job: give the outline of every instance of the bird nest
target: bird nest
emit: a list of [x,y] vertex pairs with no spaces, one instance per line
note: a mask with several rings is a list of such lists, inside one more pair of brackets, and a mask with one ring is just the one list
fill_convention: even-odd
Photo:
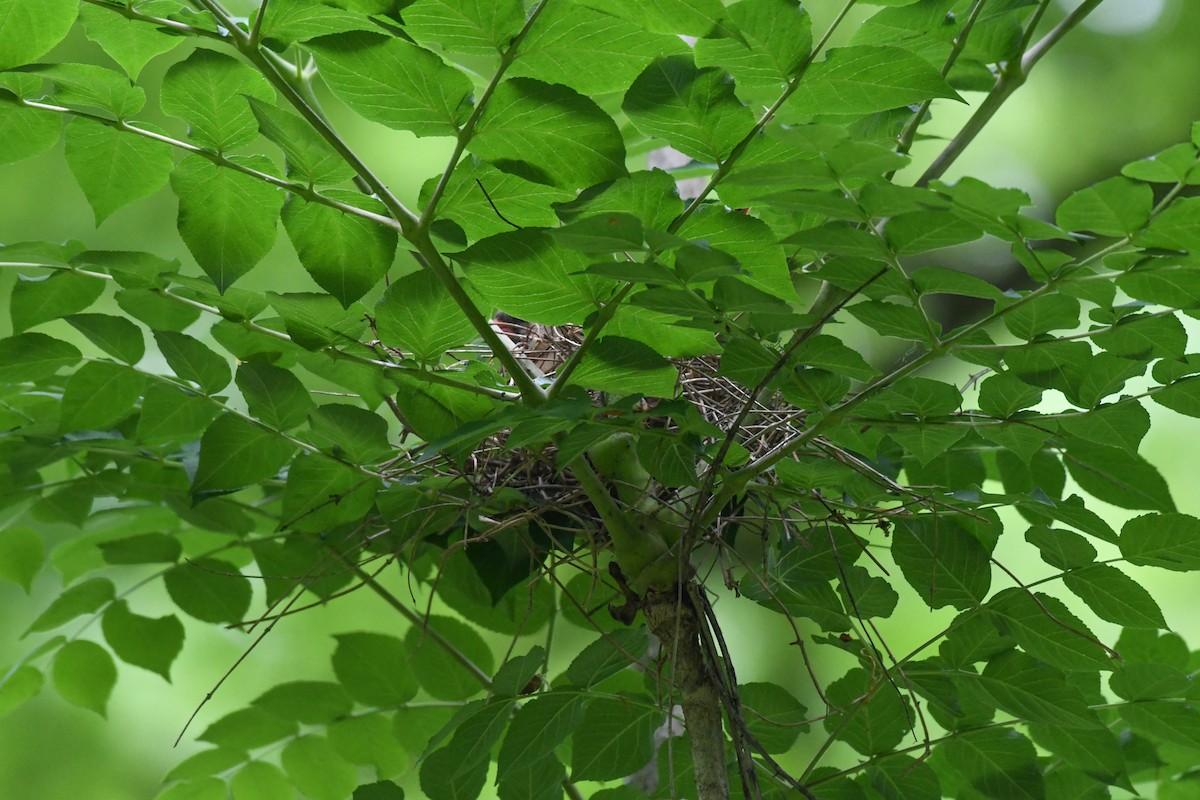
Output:
[[[671,359],[679,374],[678,398],[690,403],[713,430],[703,445],[718,445],[734,430],[734,442],[746,450],[750,458],[761,456],[795,435],[803,413],[775,393],[764,392],[755,397],[751,390],[720,374],[720,362],[716,356]],[[469,456],[461,471],[482,495],[489,496],[504,488],[515,488],[524,493],[533,505],[580,506],[577,510],[586,515],[586,502],[571,478],[563,474],[555,463],[553,447],[535,451],[510,447],[505,433],[486,438]],[[550,382],[585,340],[583,329],[576,325],[547,326],[528,323],[500,314],[493,327],[514,356],[536,380]],[[666,416],[655,416],[653,410],[664,398],[644,398],[633,411],[640,412],[647,427],[675,428],[675,423]],[[593,403],[603,407],[614,399],[593,391]]]

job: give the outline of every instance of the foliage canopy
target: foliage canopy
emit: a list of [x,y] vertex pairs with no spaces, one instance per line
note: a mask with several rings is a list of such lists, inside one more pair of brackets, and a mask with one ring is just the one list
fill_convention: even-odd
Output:
[[[1152,425],[1147,403],[1200,417],[1200,364],[1182,320],[1200,309],[1200,126],[1187,140],[1069,197],[1049,219],[1030,213],[1024,192],[941,176],[1037,65],[1100,1],[1052,20],[1050,0],[881,0],[841,47],[827,46],[854,0],[818,35],[799,0],[264,0],[245,18],[215,0],[0,0],[0,162],[30,158],[58,144],[98,221],[167,187],[178,201],[178,232],[200,270],[149,252],[99,250],[77,241],[0,244],[0,266],[17,273],[9,298],[11,334],[0,340],[0,577],[26,587],[52,567],[64,588],[27,630],[37,643],[0,678],[0,712],[15,708],[51,681],[64,700],[103,716],[122,664],[170,677],[190,621],[248,631],[248,649],[280,621],[365,587],[397,621],[335,635],[327,681],[291,678],[199,729],[207,748],[167,775],[161,798],[403,798],[402,783],[435,800],[474,798],[492,783],[501,798],[601,797],[1102,798],[1151,782],[1182,792],[1200,748],[1194,655],[1120,563],[1184,572],[1200,569],[1200,519],[1178,512],[1169,485],[1137,449]],[[451,137],[454,153],[409,209],[337,129],[325,107],[420,136]],[[739,682],[711,598],[757,604],[791,623],[801,683]],[[982,104],[921,175],[898,181],[931,107],[984,91]],[[928,262],[927,253],[986,239],[1003,242],[1026,274],[1012,287]],[[885,620],[904,610],[902,596],[954,615],[938,635],[907,655],[887,646]],[[238,284],[276,244],[280,223],[297,256],[295,280],[266,292]],[[76,25],[112,59],[104,65],[42,60]],[[1013,538],[1041,556],[1053,577],[1027,582],[995,556]],[[862,356],[861,335],[901,341],[903,355],[887,364]],[[133,589],[161,584],[173,608],[152,617]],[[1120,629],[1113,641],[1094,634],[1078,610]],[[73,532],[46,557],[40,527]],[[139,79],[155,58],[172,59],[160,82]],[[973,304],[975,316],[945,316],[945,304]],[[1138,513],[1117,529],[1107,506]],[[564,652],[563,629],[591,643]]]

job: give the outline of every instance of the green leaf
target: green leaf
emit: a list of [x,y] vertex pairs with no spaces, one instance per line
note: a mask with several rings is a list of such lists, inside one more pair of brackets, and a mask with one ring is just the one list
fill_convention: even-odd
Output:
[[582,723],[572,736],[571,780],[612,780],[634,774],[652,760],[654,753],[654,732],[661,723],[662,715],[656,708],[638,705],[623,699],[596,698],[586,705]]
[[[246,761],[248,757],[245,752],[233,750],[213,748],[201,751],[182,761],[166,774],[164,781],[201,778],[230,770]],[[221,794],[222,800],[226,796]]]
[[409,765],[409,756],[393,731],[392,720],[382,714],[344,718],[329,726],[327,730],[332,743],[342,757],[351,763],[376,767],[377,774],[386,777],[395,776],[405,772]]
[[199,620],[211,623],[238,623],[242,621],[250,606],[252,590],[249,580],[239,572],[238,568],[229,562],[213,558],[197,558],[177,566],[164,574],[164,583],[172,600],[182,611]]
[[1064,584],[1102,619],[1125,627],[1163,629],[1168,627],[1157,603],[1149,592],[1139,583],[1115,567],[1104,564],[1096,564],[1071,571],[1063,576]]
[[983,232],[979,227],[948,211],[928,210],[901,214],[890,219],[886,227],[887,240],[897,255],[908,256],[974,241],[982,236]]
[[5,672],[5,679],[0,686],[0,718],[16,709],[39,693],[44,683],[44,675],[36,668],[26,664]]
[[909,520],[898,520],[892,543],[892,555],[908,582],[931,608],[940,608],[949,605],[962,611],[981,604],[990,589],[991,565],[988,552],[978,540],[952,520],[940,515],[923,515]]
[[739,86],[776,90],[797,72],[808,56],[812,45],[811,18],[797,0],[743,0],[726,8],[738,31],[739,37],[706,38],[698,40],[694,46],[696,64],[701,67],[719,66],[731,73]]
[[[1135,299],[1164,306],[1182,308],[1194,308],[1200,305],[1200,274],[1192,267],[1163,267],[1158,269],[1136,270],[1117,277],[1117,287]],[[1200,240],[1196,246],[1200,248]]]
[[541,671],[545,660],[545,650],[539,646],[534,646],[526,655],[510,658],[496,673],[492,682],[492,692],[494,697],[504,697],[509,698],[516,697],[524,692],[529,685],[531,680]]
[[[257,121],[259,130],[265,137],[279,146],[284,152],[287,176],[309,185],[334,185],[343,183],[354,177],[354,170],[308,123],[298,116],[252,97],[247,97],[251,110]],[[358,195],[355,202],[360,202],[364,199],[362,195]],[[272,11],[282,6],[271,6]],[[329,6],[320,5],[323,10]]]
[[33,279],[22,276],[13,287],[11,298],[11,318],[14,331],[18,333],[45,322],[59,319],[68,315],[83,311],[93,304],[104,291],[105,283],[102,279],[66,271],[59,271],[46,276]]
[[[346,307],[366,294],[384,277],[394,258],[398,236],[396,230],[317,202],[312,202],[290,195],[282,214],[283,224],[303,266],[317,284],[334,296]],[[383,205],[359,194],[342,190],[326,190],[325,196],[383,214],[387,212]]]
[[105,578],[92,578],[64,590],[41,615],[37,617],[25,633],[42,632],[59,627],[80,616],[92,613],[115,597],[115,589],[113,583]]
[[1180,143],[1148,158],[1133,162],[1124,166],[1120,172],[1127,177],[1142,181],[1162,183],[1184,183],[1197,162],[1196,147],[1189,143]]
[[272,764],[262,761],[251,761],[241,768],[232,778],[230,786],[234,800],[292,800],[295,796],[295,789],[281,770]]
[[131,366],[141,360],[145,352],[145,343],[141,329],[126,318],[104,314],[74,314],[66,318],[67,322],[84,335],[100,349]]
[[146,381],[145,376],[127,367],[106,362],[85,363],[67,382],[63,395],[59,429],[63,432],[86,430],[108,430],[130,414],[141,395]]
[[140,443],[151,446],[173,442],[193,441],[202,434],[219,412],[219,407],[205,398],[182,390],[168,384],[155,382],[148,386],[143,398],[135,439]]
[[372,23],[364,14],[331,5],[318,0],[292,0],[288,2],[270,5],[263,23],[262,34],[265,43],[279,51],[285,50],[288,45],[320,36],[357,30],[370,31],[379,31],[379,27]]
[[392,451],[388,441],[387,422],[377,414],[355,406],[333,403],[323,405],[314,410],[310,416],[309,422],[311,429],[309,436],[311,442],[336,454],[345,453],[352,462],[365,464],[380,460]]
[[172,615],[155,618],[141,616],[131,612],[123,599],[111,604],[104,613],[101,622],[105,639],[118,657],[127,663],[144,668],[160,675],[169,682],[171,665],[182,650],[184,639],[184,628],[178,618]]
[[1060,294],[1051,294],[1037,297],[1005,314],[1003,321],[1010,332],[1021,339],[1030,340],[1041,334],[1058,329],[1072,329],[1078,326],[1080,315],[1080,302],[1075,298]]
[[498,800],[556,800],[563,793],[563,785],[566,778],[566,769],[556,755],[552,753],[541,758],[521,763],[507,774],[498,784]]
[[454,617],[431,615],[426,618],[424,625],[411,627],[406,634],[404,642],[411,670],[426,692],[439,700],[454,701],[465,700],[487,689],[480,681],[480,674],[474,670],[469,670],[447,652],[434,636],[449,642],[485,675],[490,675],[494,668],[494,659],[490,648],[474,628]]
[[332,658],[334,671],[340,683],[355,700],[369,706],[396,706],[411,700],[417,693],[418,681],[411,671],[406,647],[400,639],[384,634],[361,632],[335,635],[337,646]]
[[477,243],[459,255],[468,279],[478,292],[501,310],[526,321],[547,325],[578,324],[601,304],[611,282],[582,273],[590,261],[586,255],[557,245],[544,230],[526,229],[491,236]]
[[99,543],[99,547],[106,563],[113,564],[175,563],[181,555],[183,548],[179,538],[165,533],[150,532]]
[[[553,205],[574,199],[575,192],[532,182],[513,174],[503,172],[473,156],[463,160],[454,171],[438,205],[438,219],[452,221],[462,228],[470,242],[520,227],[549,227],[559,224]],[[427,204],[438,182],[438,178],[432,178],[422,186],[420,199],[422,206]]]
[[404,800],[405,795],[403,789],[391,781],[379,781],[374,783],[362,785],[356,788],[352,800]]
[[[171,175],[171,184],[179,199],[178,227],[181,237],[198,263],[222,292],[259,262],[275,244],[277,222],[284,199],[284,193],[251,177],[216,165],[200,156],[190,155],[182,160]],[[271,172],[271,164],[262,156],[230,158],[249,167]]]
[[470,111],[471,81],[465,74],[447,65],[433,53],[401,39],[362,32],[351,32],[311,40],[305,45],[316,54],[322,76],[336,95],[354,110],[366,118],[392,128],[410,131],[418,136],[455,135]]
[[157,291],[144,289],[127,290],[119,290],[114,298],[118,307],[132,318],[140,321],[152,328],[160,330],[182,331],[198,319],[201,312],[198,308],[167,297]]
[[520,43],[520,56],[509,71],[510,75],[534,78],[549,84],[563,84],[586,96],[594,97],[609,92],[624,91],[655,57],[686,52],[686,46],[675,36],[648,32],[639,23],[590,9],[578,3],[553,3],[545,6],[533,27]]
[[[504,51],[515,34],[521,29],[526,17],[521,0],[417,0],[403,9],[404,31],[422,44],[437,45],[449,52],[475,56],[495,55]],[[525,49],[522,45],[522,60],[525,56]],[[545,23],[539,19],[539,27]]]
[[0,579],[9,581],[21,586],[28,594],[44,560],[44,552],[41,537],[34,529],[22,527],[7,527],[0,530]]
[[548,755],[580,726],[584,718],[584,698],[574,693],[545,693],[537,696],[525,704],[516,714],[509,726],[498,756],[498,781],[502,782],[522,767],[533,763]]
[[986,606],[994,622],[1002,632],[1012,636],[1026,652],[1035,658],[1067,672],[1084,672],[1111,669],[1112,665],[1108,655],[1085,625],[1072,614],[1061,601],[1048,595],[1010,587],[991,599]]
[[978,680],[980,686],[999,708],[1020,719],[1074,729],[1101,729],[1103,725],[1098,716],[1090,710],[1082,691],[1067,682],[1065,673],[1037,661],[1027,654],[1018,650],[1010,650],[991,659]]
[[830,49],[823,60],[812,65],[802,82],[785,107],[788,112],[803,115],[848,114],[869,114],[935,98],[961,99],[929,62],[907,50],[895,47],[856,46]]
[[1200,206],[1200,198],[1190,197],[1172,202],[1168,208],[1154,218],[1146,230],[1135,237],[1135,243],[1144,247],[1159,247],[1168,249],[1194,251],[1200,250],[1200,226],[1197,222],[1197,210]]
[[1091,565],[1098,555],[1094,546],[1080,535],[1070,531],[1054,529],[1044,526],[1032,526],[1025,534],[1026,541],[1038,548],[1044,561],[1052,566],[1064,570],[1068,570]]
[[188,58],[173,65],[164,75],[160,103],[165,112],[188,122],[188,136],[198,144],[223,152],[249,143],[258,136],[258,128],[255,117],[246,100],[247,95],[271,103],[275,98],[274,90],[257,71],[227,55],[206,49],[195,49]]
[[863,755],[871,756],[889,752],[898,745],[908,731],[912,722],[908,703],[890,683],[881,679],[872,685],[870,675],[862,668],[855,668],[826,688],[828,700],[843,711],[826,716],[824,729]]
[[284,490],[280,524],[293,530],[323,533],[342,524],[361,521],[370,511],[377,487],[375,480],[352,468],[323,455],[306,453],[297,457],[288,468],[287,482]]
[[15,163],[38,155],[52,148],[58,141],[62,128],[62,122],[57,114],[11,105],[0,98],[0,165]]
[[430,800],[469,800],[477,797],[485,784],[491,750],[507,727],[512,708],[512,701],[488,704],[461,721],[448,745],[426,756],[420,769],[420,788]]
[[589,349],[571,378],[570,383],[618,395],[639,394],[655,397],[674,397],[679,376],[675,367],[645,344],[615,336],[606,336]]
[[821,334],[809,338],[793,351],[792,361],[811,367],[823,369],[858,380],[870,380],[878,376],[878,371],[867,363],[857,351],[845,345],[837,337]]
[[644,250],[644,233],[640,218],[629,214],[611,213],[580,218],[550,232],[557,242],[566,247],[595,255]]
[[930,335],[924,315],[916,308],[906,305],[876,301],[866,301],[848,307],[847,311],[861,323],[871,328],[881,335],[916,341],[927,341]]
[[431,271],[421,270],[406,275],[392,282],[376,306],[376,323],[381,341],[387,346],[402,350],[421,362],[437,363],[446,351],[476,339],[477,333],[448,291]]
[[1079,486],[1099,499],[1122,508],[1173,511],[1175,506],[1166,483],[1156,468],[1139,455],[1128,453],[1118,448],[1072,440],[1063,455],[1064,463]]
[[141,110],[145,106],[146,96],[142,88],[131,85],[128,79],[116,72],[102,67],[86,64],[46,64],[28,68],[35,74],[45,77],[52,83],[54,98],[64,105],[92,107],[105,111],[123,121]]
[[1027,730],[1035,743],[1091,776],[1110,784],[1124,785],[1129,780],[1126,774],[1126,767],[1117,738],[1111,731],[1099,729],[1071,729],[1055,725],[1031,724]]
[[865,781],[880,797],[889,800],[937,800],[943,796],[938,773],[928,766],[928,762],[920,761],[904,755],[885,759],[865,771]]
[[784,687],[774,683],[759,682],[743,684],[739,687],[739,691],[747,727],[767,753],[775,754],[784,753],[790,750],[801,734],[809,731],[807,712],[804,706]]
[[662,139],[678,150],[700,161],[715,163],[722,161],[754,125],[753,115],[736,97],[724,73],[717,69],[698,69],[689,55],[662,58],[649,65],[633,83],[625,95],[622,107],[636,128],[645,135]]
[[21,0],[0,0],[0,71],[31,63],[46,53],[64,38],[74,23],[80,5],[74,0],[48,0],[34,4]]
[[573,659],[563,676],[573,685],[583,689],[589,688],[614,675],[631,665],[632,661],[641,658],[648,649],[648,640],[644,631],[631,628],[623,628],[604,634],[590,644]]
[[357,770],[340,756],[326,737],[313,735],[305,735],[289,743],[284,749],[280,758],[284,770],[294,786],[312,800],[345,800],[358,785]]
[[225,782],[213,777],[202,777],[195,780],[189,780],[173,784],[155,797],[155,800],[225,800],[228,796],[228,788]]
[[1136,454],[1139,444],[1151,428],[1151,417],[1140,403],[1135,401],[1127,401],[1099,406],[1093,411],[1075,416],[1064,417],[1060,423],[1063,431],[1072,435],[1095,443],[1118,446],[1131,455]]
[[259,361],[250,361],[241,364],[237,370],[235,381],[246,400],[250,413],[258,420],[273,428],[284,430],[296,427],[306,421],[309,413],[315,406],[309,391],[293,372]]
[[75,640],[63,645],[55,656],[52,671],[54,683],[61,696],[72,704],[95,712],[105,718],[107,703],[117,679],[117,671],[111,655],[101,645],[85,640]]
[[787,255],[777,241],[777,237],[769,226],[761,220],[735,211],[727,211],[711,206],[695,213],[678,229],[679,236],[694,241],[703,241],[707,247],[732,255],[739,262],[742,273],[739,278],[757,289],[789,302],[795,302],[796,293],[788,267]]
[[205,394],[215,394],[227,386],[232,378],[232,374],[228,361],[200,341],[188,335],[171,331],[154,331],[154,337],[159,349],[176,376],[184,380],[197,384]]
[[535,182],[567,189],[578,189],[626,175],[624,142],[615,122],[592,100],[563,85],[545,83],[527,78],[509,78],[496,88],[478,124],[475,136],[468,146],[470,151],[502,170]]
[[1152,189],[1145,184],[1117,177],[1108,179],[1088,188],[1074,193],[1060,204],[1056,213],[1056,222],[1062,228],[1074,231],[1089,231],[1109,236],[1126,236],[1140,230],[1149,220],[1154,198]]
[[132,80],[136,80],[143,67],[156,56],[173,50],[182,43],[183,38],[166,35],[142,22],[129,19],[112,10],[84,3],[79,6],[79,18],[83,25],[87,38],[97,43],[126,73]]
[[853,612],[857,618],[890,617],[895,610],[900,597],[887,579],[870,575],[869,571],[860,566],[849,566],[843,568],[837,588],[845,608]]
[[210,425],[201,439],[199,461],[193,484],[193,492],[197,494],[236,489],[273,477],[290,458],[295,447],[274,432],[263,428],[239,416],[225,412]]
[[0,382],[17,383],[28,381],[36,381],[55,374],[60,368],[75,364],[81,357],[81,353],[72,345],[40,333],[27,333],[0,339]]
[[1121,717],[1132,729],[1153,739],[1192,750],[1200,750],[1200,712],[1195,707],[1168,700],[1160,700],[1148,702],[1127,703],[1120,706],[1119,711]]
[[647,30],[657,33],[686,35],[696,37],[706,37],[718,32],[730,32],[724,23],[727,13],[719,0],[577,0],[582,4],[636,23]]
[[339,683],[321,681],[293,681],[273,686],[250,703],[281,718],[311,725],[325,725],[349,715],[352,708],[352,700]]
[[1130,563],[1141,566],[1155,566],[1174,571],[1188,571],[1200,569],[1200,519],[1181,513],[1146,514],[1130,520],[1123,526],[1119,542],[1121,553]]
[[1011,800],[1040,800],[1045,797],[1043,777],[1037,763],[1035,749],[1029,741],[1017,731],[997,728],[977,731],[954,737],[942,745],[942,751],[949,766],[961,775],[967,784],[983,797]]

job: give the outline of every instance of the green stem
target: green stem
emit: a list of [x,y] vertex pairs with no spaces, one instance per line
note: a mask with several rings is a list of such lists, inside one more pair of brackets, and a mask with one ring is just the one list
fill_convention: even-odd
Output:
[[224,41],[224,37],[220,33],[173,20],[148,15],[138,12],[127,4],[116,4],[102,0],[81,0],[84,2],[117,13],[131,20],[147,23],[183,35],[201,37]]

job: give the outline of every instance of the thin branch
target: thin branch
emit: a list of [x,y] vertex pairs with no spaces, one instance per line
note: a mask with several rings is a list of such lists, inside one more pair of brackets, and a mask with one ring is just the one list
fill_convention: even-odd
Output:
[[[922,188],[943,175],[980,133],[1009,98],[1026,80],[1031,69],[1056,44],[1098,6],[1102,0],[1086,0],[1036,44],[1029,48],[1020,59],[1007,65],[1003,70],[995,86],[961,130],[943,150],[914,184]],[[1026,40],[1032,35],[1034,25],[1044,11],[1050,0],[1043,0],[1031,25],[1026,29]]]
[[8,101],[24,107],[83,119],[157,142],[188,153],[202,157],[216,165],[234,171],[302,197],[306,200],[328,206],[344,213],[360,217],[390,228],[401,229],[395,219],[326,197],[306,185],[294,183],[243,165],[219,153],[122,121],[74,108],[20,98],[0,92],[0,102]]
[[433,221],[438,205],[461,158],[473,136],[490,98],[517,57],[520,45],[550,0],[541,0],[530,11],[522,28],[513,38],[502,54],[496,71],[488,84],[478,98],[470,115],[458,133],[454,150],[418,222],[419,228],[426,229]]
[[313,108],[277,67],[277,63],[265,55],[256,43],[252,42],[248,33],[242,30],[216,0],[197,0],[198,4],[214,16],[220,24],[228,29],[230,39],[242,55],[255,66],[274,87],[355,171],[394,217],[402,233],[408,234],[419,220],[391,191],[386,185],[349,146],[317,110]]
[[[975,0],[974,4],[970,10],[961,30],[954,40],[951,52],[944,63],[941,72],[943,78],[947,78],[954,65],[964,49],[970,33],[988,0]],[[932,103],[932,99],[928,99],[922,102],[906,127],[898,138],[897,152],[901,154],[909,153],[917,131],[921,124]]]
[[428,626],[422,616],[408,607],[356,563],[346,558],[344,554],[339,554],[359,579],[409,622],[420,627],[423,633],[436,643],[453,659],[457,662],[486,690],[490,690],[492,686],[491,676],[444,636],[432,627]]
[[848,0],[836,17],[799,67],[780,96],[762,115],[746,136],[736,144],[705,186],[678,217],[672,222],[668,229],[668,233],[675,233],[697,210],[721,181],[730,174],[734,166],[750,145],[773,119],[786,102],[798,90],[807,71],[851,10],[856,4],[857,0]]

